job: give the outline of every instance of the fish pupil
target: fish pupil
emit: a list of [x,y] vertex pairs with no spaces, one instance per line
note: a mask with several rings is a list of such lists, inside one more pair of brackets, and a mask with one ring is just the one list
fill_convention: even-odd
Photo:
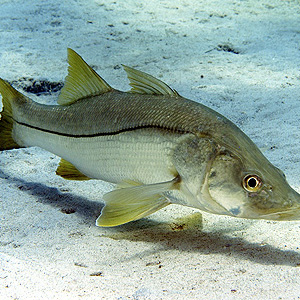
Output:
[[248,175],[243,178],[243,185],[244,189],[251,193],[256,192],[262,187],[262,182],[261,178],[256,175]]
[[255,188],[257,185],[257,180],[256,179],[252,177],[252,179],[251,177],[248,181],[248,186],[251,188]]

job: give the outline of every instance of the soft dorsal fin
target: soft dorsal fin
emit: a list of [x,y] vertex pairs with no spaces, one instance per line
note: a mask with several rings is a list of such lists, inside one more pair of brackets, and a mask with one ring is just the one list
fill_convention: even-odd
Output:
[[61,160],[58,167],[55,173],[65,179],[70,180],[80,180],[80,181],[84,180],[88,180],[92,178],[90,178],[80,172],[74,165],[67,161],[63,159],[61,159]]
[[83,98],[90,96],[98,95],[112,90],[112,89],[75,51],[69,48],[68,49],[68,61],[69,65],[68,70],[68,74],[65,80],[65,84],[58,99],[58,104],[63,105],[68,105],[73,103]]
[[127,76],[130,81],[130,85],[132,88],[130,92],[134,93],[145,94],[167,95],[174,96],[179,96],[179,95],[176,91],[160,80],[154,77],[153,76],[143,72],[124,65],[122,65],[127,74]]

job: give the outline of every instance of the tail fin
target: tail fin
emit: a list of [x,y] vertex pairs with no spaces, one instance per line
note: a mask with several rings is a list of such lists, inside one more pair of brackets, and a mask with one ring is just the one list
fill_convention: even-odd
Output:
[[21,148],[14,140],[12,136],[13,124],[12,106],[15,99],[21,99],[26,97],[16,90],[8,83],[0,78],[0,92],[2,96],[2,105],[3,103],[2,111],[0,117],[0,151],[5,150],[16,148]]

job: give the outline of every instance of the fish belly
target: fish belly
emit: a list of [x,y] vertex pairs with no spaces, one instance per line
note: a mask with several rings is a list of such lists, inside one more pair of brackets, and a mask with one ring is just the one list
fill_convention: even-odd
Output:
[[180,135],[155,129],[139,129],[126,131],[111,135],[88,136],[82,137],[72,137],[45,132],[18,124],[15,124],[13,135],[17,143],[26,147],[33,146],[37,146],[61,157],[73,164],[80,172],[91,178],[116,183],[129,179],[147,184],[161,182],[171,180],[177,175],[171,160],[172,154]]

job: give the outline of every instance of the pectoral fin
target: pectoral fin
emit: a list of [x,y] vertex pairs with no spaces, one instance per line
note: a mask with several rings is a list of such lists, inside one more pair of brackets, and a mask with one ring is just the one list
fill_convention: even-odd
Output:
[[129,187],[117,189],[104,195],[105,206],[102,210],[101,214],[96,221],[96,225],[107,227],[120,225],[132,221],[136,220],[151,214],[160,209],[170,204],[170,200],[163,196],[163,193],[174,188],[179,179],[175,178],[174,180],[166,182],[147,185],[138,185],[138,183],[131,181],[126,181],[125,185],[121,184],[120,186],[131,186]]

